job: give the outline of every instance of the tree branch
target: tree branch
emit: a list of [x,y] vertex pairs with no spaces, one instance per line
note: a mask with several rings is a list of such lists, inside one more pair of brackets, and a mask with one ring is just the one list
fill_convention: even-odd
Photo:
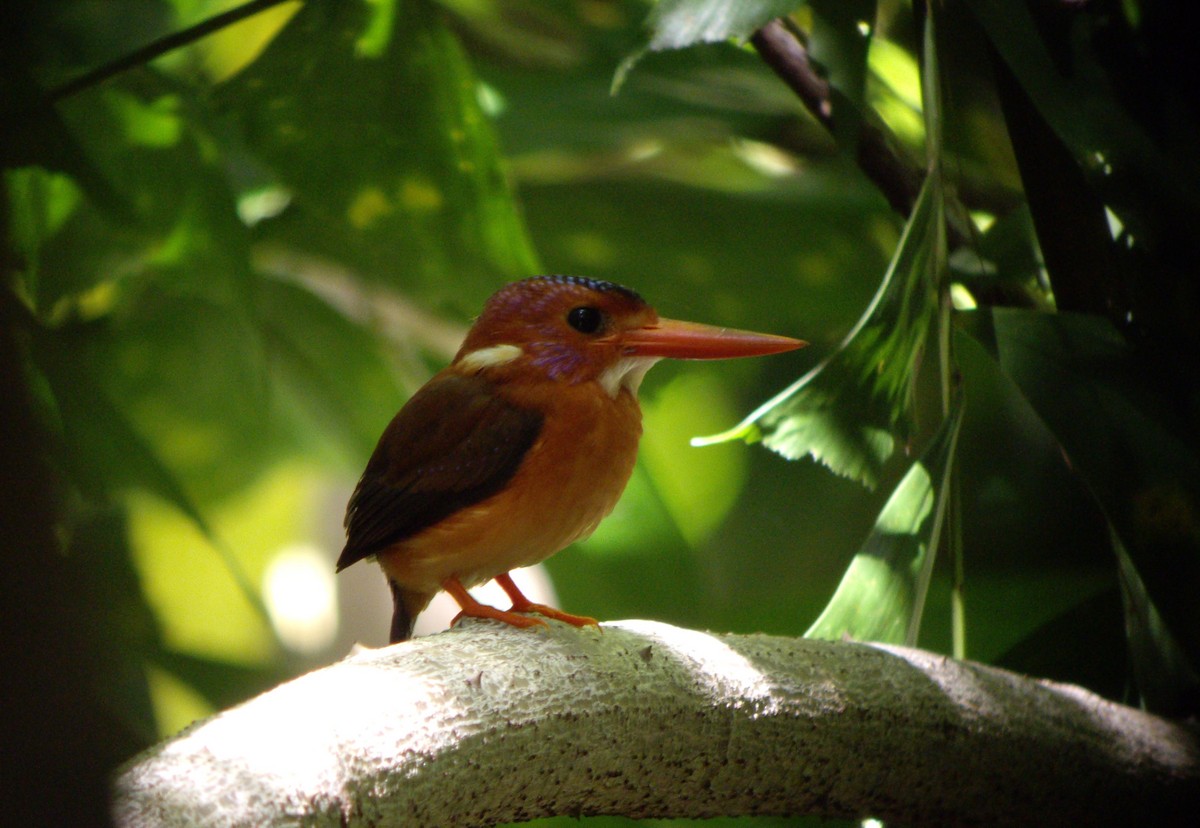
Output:
[[776,19],[752,34],[750,41],[765,63],[794,91],[811,114],[836,138],[852,142],[856,161],[863,172],[876,186],[892,208],[902,216],[908,217],[921,187],[925,172],[909,159],[904,154],[881,127],[857,116],[848,105],[835,116],[850,123],[846,130],[836,130],[831,86],[811,64],[807,49],[788,28],[784,19]]
[[109,63],[93,69],[49,91],[47,96],[51,102],[57,102],[79,92],[102,83],[121,73],[144,65],[169,52],[190,44],[206,36],[287,1],[283,0],[250,0],[244,4],[216,15],[186,29],[171,33]]
[[919,824],[1119,824],[1125,821],[1183,823],[1200,810],[1200,741],[1195,730],[1105,701],[1085,691],[910,649],[760,636],[713,635],[640,620],[607,625],[602,633],[552,623],[547,631],[513,630],[491,622],[469,622],[446,633],[378,650],[361,651],[193,727],[131,761],[116,780],[117,825],[486,825],[557,814],[619,814],[634,817],[794,814],[879,818]]

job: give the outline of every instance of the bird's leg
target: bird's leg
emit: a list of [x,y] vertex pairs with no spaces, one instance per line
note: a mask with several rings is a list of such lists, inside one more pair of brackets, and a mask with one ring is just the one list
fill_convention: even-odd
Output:
[[573,615],[546,605],[534,603],[525,597],[515,584],[508,573],[502,573],[494,579],[508,595],[512,601],[511,613],[531,612],[546,617],[562,621],[577,627],[590,626],[600,627],[597,620],[589,617]]
[[487,618],[498,620],[516,627],[546,626],[541,619],[519,615],[512,611],[506,611],[482,604],[474,599],[457,578],[451,577],[441,583],[442,588],[454,598],[461,608],[460,612],[451,622],[452,626],[464,617]]

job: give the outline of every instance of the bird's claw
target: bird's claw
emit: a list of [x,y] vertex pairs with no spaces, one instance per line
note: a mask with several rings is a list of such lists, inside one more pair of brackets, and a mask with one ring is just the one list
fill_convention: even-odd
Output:
[[529,602],[522,604],[515,603],[509,612],[516,613],[533,613],[548,618],[564,622],[576,627],[593,626],[599,628],[599,622],[594,618],[570,614],[547,605]]
[[490,619],[497,620],[515,627],[524,628],[539,626],[547,626],[541,618],[534,618],[484,605],[479,605],[461,611],[453,618],[450,625],[454,626],[465,617]]

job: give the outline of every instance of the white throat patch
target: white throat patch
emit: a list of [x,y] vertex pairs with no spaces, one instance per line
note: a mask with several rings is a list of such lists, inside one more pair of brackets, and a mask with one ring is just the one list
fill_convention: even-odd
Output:
[[612,398],[616,398],[622,389],[626,389],[636,398],[639,387],[646,373],[661,357],[624,357],[603,372],[597,380]]
[[501,344],[476,350],[465,354],[458,362],[458,366],[467,370],[476,372],[491,367],[502,365],[519,358],[523,353],[520,347],[509,344]]

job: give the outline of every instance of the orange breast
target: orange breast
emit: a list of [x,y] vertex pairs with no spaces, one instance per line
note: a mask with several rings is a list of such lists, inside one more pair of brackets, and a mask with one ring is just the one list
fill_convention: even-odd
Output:
[[544,428],[507,487],[495,495],[461,511],[377,555],[387,576],[409,591],[433,593],[447,577],[456,577],[468,588],[507,571],[539,562],[575,541],[587,537],[616,504],[632,472],[641,431],[641,415],[636,399],[624,389],[614,399],[593,383],[574,385],[546,382],[505,391],[515,404],[538,409],[545,415]]

